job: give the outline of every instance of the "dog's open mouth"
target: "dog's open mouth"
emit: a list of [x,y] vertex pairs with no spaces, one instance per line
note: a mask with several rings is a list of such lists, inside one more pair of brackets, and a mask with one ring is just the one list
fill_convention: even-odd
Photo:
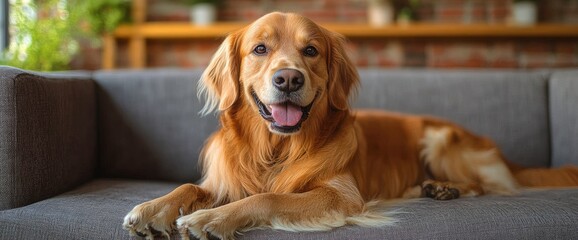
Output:
[[307,119],[312,106],[317,96],[315,98],[309,105],[303,107],[296,104],[290,101],[268,105],[263,104],[255,92],[252,92],[252,96],[259,109],[259,113],[263,118],[271,123],[271,129],[275,131],[288,134],[296,132],[300,130],[302,122]]

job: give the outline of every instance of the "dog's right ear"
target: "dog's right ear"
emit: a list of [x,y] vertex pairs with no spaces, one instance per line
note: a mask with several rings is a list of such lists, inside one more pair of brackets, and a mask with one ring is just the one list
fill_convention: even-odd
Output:
[[198,97],[205,100],[205,104],[200,113],[206,115],[216,110],[222,111],[231,107],[238,100],[240,88],[239,85],[240,59],[238,46],[240,39],[241,31],[237,31],[226,38],[220,46],[205,70],[198,85]]
[[338,110],[345,110],[349,109],[349,96],[356,94],[360,83],[359,76],[354,64],[352,62],[348,56],[345,48],[346,40],[344,36],[340,34],[325,30],[325,34],[328,38],[330,53],[327,60],[328,63],[329,75],[328,89],[329,93],[329,102],[332,108]]

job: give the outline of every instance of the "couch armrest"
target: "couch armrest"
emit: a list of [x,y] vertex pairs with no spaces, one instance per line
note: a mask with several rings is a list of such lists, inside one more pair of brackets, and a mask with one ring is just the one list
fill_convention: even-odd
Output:
[[550,105],[552,141],[552,165],[556,167],[566,165],[573,165],[578,166],[578,76],[578,70],[558,70],[553,73],[550,82]]
[[0,65],[0,210],[23,206],[59,194],[87,181],[93,177],[96,166],[96,110],[95,85],[88,73],[81,72],[54,74],[34,73]]

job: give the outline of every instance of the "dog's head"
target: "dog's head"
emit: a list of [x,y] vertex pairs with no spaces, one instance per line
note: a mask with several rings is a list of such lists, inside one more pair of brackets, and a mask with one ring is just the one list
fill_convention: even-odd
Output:
[[226,111],[236,108],[241,108],[240,104],[249,105],[255,114],[259,114],[269,127],[270,132],[286,135],[297,133],[310,117],[321,120],[328,115],[330,111],[343,111],[349,108],[348,96],[358,84],[358,75],[346,54],[344,48],[344,38],[340,35],[322,28],[307,18],[295,14],[271,13],[260,18],[250,25],[229,35],[222,44],[205,71],[200,83],[199,94],[207,99],[203,110],[205,114],[215,110]]

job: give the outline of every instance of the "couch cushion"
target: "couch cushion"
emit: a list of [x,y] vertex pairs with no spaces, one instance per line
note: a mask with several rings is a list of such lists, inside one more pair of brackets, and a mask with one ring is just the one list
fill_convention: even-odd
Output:
[[127,70],[110,72],[104,71],[95,73],[94,78],[97,83],[99,130],[100,172],[103,176],[188,182],[193,182],[199,179],[200,175],[197,160],[202,146],[207,137],[216,129],[217,121],[214,115],[202,117],[198,114],[202,106],[196,95],[197,83],[202,71],[200,70],[165,69],[161,70],[150,70],[133,71]]
[[176,184],[140,181],[96,180],[85,185],[77,190],[24,207],[0,212],[0,234],[2,239],[116,239],[128,239],[128,233],[122,229],[123,216],[138,203],[166,194],[176,187]]
[[399,70],[361,69],[360,74],[362,81],[362,86],[355,103],[355,107],[370,108],[376,108],[409,113],[439,116],[453,121],[479,134],[492,138],[499,145],[508,160],[527,166],[550,166],[550,151],[548,110],[547,73],[539,71],[516,71],[494,70],[489,71],[477,70]]
[[438,201],[430,199],[421,199],[417,201],[404,203],[397,207],[399,223],[392,227],[368,228],[349,226],[339,228],[326,232],[308,232],[294,233],[281,231],[263,230],[245,233],[242,239],[253,239],[257,240],[276,239],[282,240],[299,239],[403,239],[411,240],[420,239],[576,239],[578,235],[575,227],[578,223],[578,194],[578,189],[571,190],[530,191],[514,197],[498,196],[486,196],[475,198],[465,198],[447,201]]
[[566,71],[557,71],[552,76],[550,84],[550,100],[552,143],[552,160],[554,166],[560,166],[569,164],[578,165],[578,70],[568,70]]
[[[325,232],[302,232],[298,233],[270,230],[258,230],[245,233],[238,239],[574,239],[578,238],[576,227],[578,223],[578,188],[565,190],[531,191],[524,192],[518,196],[486,196],[475,198],[466,198],[448,201],[437,201],[428,199],[403,203],[394,208],[400,212],[397,217],[400,221],[395,227],[367,228],[348,226]],[[6,239],[128,239],[128,232],[122,229],[123,216],[137,204],[168,193],[175,188],[177,184],[145,181],[100,179],[85,185],[78,189],[56,197],[21,208],[0,211],[0,235]],[[173,239],[179,238],[174,234]]]

